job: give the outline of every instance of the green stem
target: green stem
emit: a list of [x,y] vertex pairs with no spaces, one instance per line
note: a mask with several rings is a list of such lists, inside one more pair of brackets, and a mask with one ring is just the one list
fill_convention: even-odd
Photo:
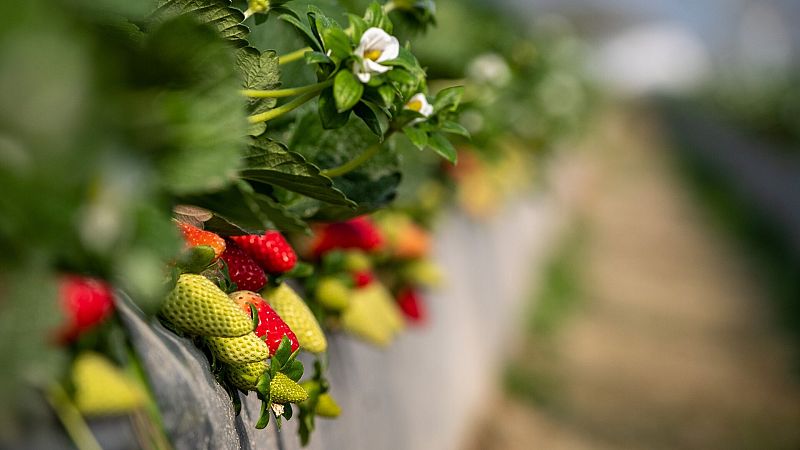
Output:
[[344,175],[357,168],[370,159],[381,149],[383,143],[379,142],[369,147],[359,155],[353,159],[337,167],[326,169],[321,171],[321,174],[331,178]]
[[310,47],[305,47],[300,49],[284,55],[279,56],[279,65],[282,65],[302,59],[304,57],[305,53],[312,50]]
[[103,449],[92,434],[91,431],[78,410],[71,402],[68,396],[62,387],[55,383],[47,392],[47,399],[62,423],[68,435],[79,450],[101,450]]
[[244,20],[246,20],[255,13],[255,10],[251,9],[253,8],[249,8],[245,11],[244,12]]
[[293,110],[301,106],[310,100],[316,97],[318,93],[316,90],[305,94],[297,98],[278,107],[259,114],[253,115],[248,117],[248,121],[251,123],[267,122]]
[[392,11],[396,8],[396,3],[395,5],[394,1],[390,1],[383,5],[384,14],[385,13],[387,14]]
[[298,87],[272,90],[258,90],[250,89],[241,91],[242,94],[248,97],[255,98],[276,98],[287,97],[304,94],[308,92],[317,92],[333,84],[333,78],[316,84]]

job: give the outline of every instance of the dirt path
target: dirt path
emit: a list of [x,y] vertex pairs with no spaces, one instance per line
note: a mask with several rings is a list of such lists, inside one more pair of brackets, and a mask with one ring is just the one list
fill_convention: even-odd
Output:
[[756,276],[736,249],[713,229],[671,168],[658,130],[641,114],[609,114],[599,125],[583,161],[591,178],[579,216],[585,217],[589,236],[581,263],[582,297],[577,308],[548,342],[528,342],[516,361],[554,384],[548,399],[533,406],[500,394],[488,419],[466,446],[473,449],[800,449],[800,387],[791,374],[790,352],[773,327],[768,309],[769,301]]

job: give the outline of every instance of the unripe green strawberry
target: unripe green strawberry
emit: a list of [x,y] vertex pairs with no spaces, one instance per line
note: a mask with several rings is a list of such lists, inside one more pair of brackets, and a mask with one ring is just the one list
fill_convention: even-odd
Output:
[[298,384],[281,372],[279,372],[270,380],[270,398],[273,403],[283,404],[288,403],[299,403],[305,401],[308,397],[308,393]]
[[252,331],[253,325],[251,318],[246,314],[221,290],[212,282],[203,276],[194,274],[182,274],[173,290],[167,297],[161,308],[161,315],[179,330],[190,334],[202,336],[234,337],[244,335]]
[[252,391],[256,390],[256,385],[260,376],[268,370],[268,366],[266,361],[258,361],[242,365],[228,365],[225,370],[229,381],[236,387],[244,391]]
[[295,333],[301,348],[313,353],[321,353],[327,349],[327,341],[316,318],[303,300],[296,294],[294,290],[285,283],[276,288],[263,291],[262,295],[270,305]]
[[72,371],[72,377],[75,387],[74,402],[80,412],[86,415],[98,415],[123,414],[135,410],[144,406],[146,397],[140,386],[126,376],[124,372],[105,357],[97,353],[91,352],[83,352],[75,360]]
[[206,341],[210,349],[217,359],[227,364],[238,365],[243,365],[254,362],[266,360],[269,356],[269,349],[265,342],[251,332],[243,336],[230,338],[224,337],[207,337]]
[[388,290],[380,283],[375,282],[357,291],[361,295],[368,297],[374,303],[374,307],[377,313],[381,315],[383,321],[391,328],[392,332],[397,332],[402,331],[405,327],[405,323],[403,319],[402,311],[398,307],[394,298]]
[[345,330],[374,345],[381,347],[387,346],[391,341],[393,337],[393,331],[391,326],[386,323],[379,309],[369,296],[359,295],[358,293],[351,298],[350,306],[343,313],[341,317],[342,326]]
[[351,294],[351,289],[345,282],[335,277],[328,276],[320,279],[315,290],[315,296],[321,305],[330,310],[335,311],[340,311],[346,309],[349,304],[349,298]]
[[403,329],[404,325],[402,317],[392,297],[381,284],[376,282],[360,289],[356,289],[351,297],[351,304],[342,315],[342,325],[344,329],[377,346],[386,347],[392,340],[395,333]]
[[338,417],[341,413],[341,408],[335,400],[331,395],[327,393],[322,393],[318,398],[317,404],[315,410],[315,414],[322,417],[330,418],[334,418]]
[[357,249],[347,250],[344,254],[344,268],[348,271],[352,272],[367,271],[372,269],[372,263],[369,258],[369,257],[364,251]]
[[409,284],[434,287],[441,284],[443,277],[442,272],[438,265],[427,259],[419,259],[411,262],[404,266],[400,273],[401,277]]

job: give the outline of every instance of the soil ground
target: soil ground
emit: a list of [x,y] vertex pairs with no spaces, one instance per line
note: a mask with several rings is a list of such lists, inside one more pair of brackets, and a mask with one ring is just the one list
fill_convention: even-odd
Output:
[[532,321],[533,332],[520,342],[505,378],[506,388],[489,404],[484,418],[463,448],[471,450],[513,449],[800,449],[800,378],[794,370],[792,349],[776,327],[766,288],[756,269],[735,244],[716,230],[672,167],[668,147],[655,122],[643,114],[612,112],[600,120],[585,150],[576,155],[589,178],[576,215],[581,220],[579,239],[572,235],[549,278],[556,288],[537,296],[540,318]]

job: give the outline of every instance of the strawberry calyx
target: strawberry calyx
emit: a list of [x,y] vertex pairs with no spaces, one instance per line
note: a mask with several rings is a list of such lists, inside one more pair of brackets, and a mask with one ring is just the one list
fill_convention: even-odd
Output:
[[[291,393],[298,396],[292,400],[303,401],[308,397],[303,398],[300,391],[305,392],[297,383],[303,375],[304,369],[303,364],[296,359],[299,350],[292,351],[292,344],[288,337],[284,336],[277,350],[270,360],[269,368],[261,375],[256,383],[256,391],[258,398],[262,401],[259,418],[256,425],[257,430],[265,428],[269,422],[271,411],[276,414],[277,425],[280,427],[282,417],[288,420],[292,417],[293,409],[289,402],[284,402],[282,396],[286,393],[282,391],[278,393],[278,389],[288,385]],[[274,409],[273,405],[283,405]],[[280,387],[275,383],[280,383]]]
[[176,221],[176,223],[183,237],[187,247],[208,246],[214,250],[215,258],[219,258],[224,251],[226,246],[224,239],[212,232],[205,230],[184,222]]

